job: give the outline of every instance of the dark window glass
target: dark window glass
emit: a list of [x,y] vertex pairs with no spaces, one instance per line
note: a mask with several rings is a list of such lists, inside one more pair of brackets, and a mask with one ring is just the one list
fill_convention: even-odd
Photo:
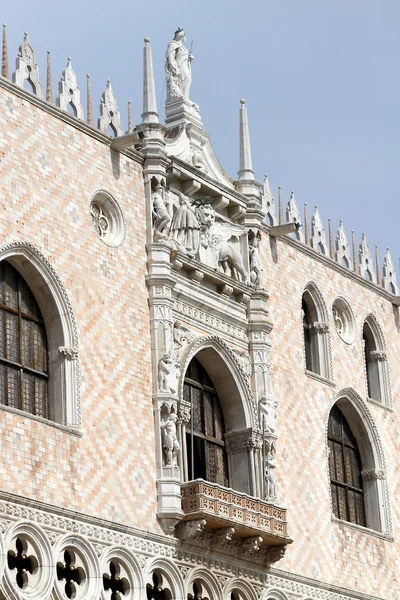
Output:
[[18,271],[6,261],[1,261],[0,266],[0,403],[48,418],[48,400],[47,383],[48,375],[47,352],[47,342],[44,324],[38,305],[31,291]]
[[223,416],[218,396],[211,380],[198,360],[193,358],[187,370],[184,385],[184,397],[191,402],[191,420],[186,429],[186,438],[189,480],[201,478],[224,486],[228,486],[227,462],[223,435],[225,430]]
[[345,418],[339,408],[335,405],[332,409],[330,414],[328,428],[329,462],[333,508],[335,516],[340,519],[364,526],[366,525],[365,518],[362,475],[361,477],[361,459],[357,443]]

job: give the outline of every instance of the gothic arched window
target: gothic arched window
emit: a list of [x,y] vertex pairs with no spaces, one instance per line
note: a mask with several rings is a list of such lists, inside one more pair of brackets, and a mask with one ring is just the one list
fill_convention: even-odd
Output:
[[390,406],[390,391],[389,386],[387,356],[385,350],[385,346],[377,324],[371,314],[365,321],[363,327],[363,337],[364,355],[367,389],[367,394],[369,399],[374,400],[386,406]]
[[217,393],[211,380],[198,360],[194,357],[188,367],[184,382],[184,399],[191,404],[191,419],[186,428],[187,467],[189,480],[200,478],[224,486],[228,486],[228,473],[224,437],[225,429],[223,416]]
[[329,417],[328,428],[329,464],[333,510],[335,516],[339,519],[360,525],[366,526],[361,458],[357,443],[348,423],[340,409],[335,405],[332,409]]
[[48,365],[46,332],[41,312],[33,294],[23,278],[15,268],[6,261],[1,261],[0,266],[0,403],[15,408],[43,417],[48,418]]
[[316,374],[330,381],[329,340],[329,330],[326,313],[325,306],[318,290],[311,284],[307,286],[302,297],[302,305],[303,325],[306,371]]

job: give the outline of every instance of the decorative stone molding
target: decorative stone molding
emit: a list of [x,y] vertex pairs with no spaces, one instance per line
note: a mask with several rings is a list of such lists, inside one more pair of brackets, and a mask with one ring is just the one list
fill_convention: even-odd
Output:
[[126,235],[126,225],[123,213],[118,203],[112,195],[106,190],[102,189],[95,192],[91,199],[89,211],[93,226],[100,240],[108,246],[113,247],[117,247],[121,245]]
[[247,557],[251,558],[255,556],[259,553],[261,549],[261,545],[263,540],[261,536],[256,536],[244,539],[241,546],[240,553]]
[[286,212],[286,216],[287,222],[292,222],[298,225],[294,234],[296,238],[301,242],[304,243],[305,239],[304,233],[301,229],[301,218],[297,203],[294,196],[294,192],[292,191],[287,207]]
[[80,101],[80,92],[77,83],[76,74],[72,68],[69,56],[66,68],[63,70],[60,82],[59,83],[59,93],[56,99],[56,105],[67,112],[69,104],[71,106],[74,112],[74,116],[81,120],[84,120],[84,112],[83,107]]
[[110,79],[108,79],[105,91],[102,94],[100,106],[100,116],[98,120],[98,128],[101,132],[106,134],[108,126],[110,126],[114,133],[115,137],[124,135],[124,131],[121,125],[120,119],[120,115],[117,104],[117,99],[111,85]]
[[59,353],[69,360],[76,360],[78,356],[78,349],[69,347],[62,346],[58,348]]
[[387,353],[383,351],[377,350],[374,350],[370,351],[369,355],[372,361],[379,362],[386,362],[387,360]]
[[243,431],[227,433],[225,435],[226,450],[227,454],[235,454],[243,452],[243,450],[249,451],[250,450],[255,450],[261,448],[262,444],[262,437],[261,432],[257,429],[249,428]]
[[354,269],[353,268],[353,259],[352,259],[350,247],[348,242],[346,233],[344,229],[342,220],[340,220],[339,228],[338,229],[335,242],[336,248],[336,261],[341,265],[350,270]]
[[313,328],[319,332],[322,333],[327,333],[329,330],[329,323],[327,322],[315,322],[312,324],[312,328]]
[[356,329],[355,320],[352,309],[347,301],[342,297],[336,297],[332,305],[332,312],[333,320],[336,331],[341,339],[347,344],[351,344],[355,341]]
[[216,530],[213,535],[213,545],[217,546],[221,548],[225,548],[231,544],[233,536],[235,533],[235,527],[224,527]]
[[239,326],[221,317],[210,314],[209,312],[196,307],[182,300],[177,299],[174,304],[174,312],[183,318],[183,317],[195,323],[218,331],[237,340],[246,342],[248,341],[247,332],[247,328]]
[[377,283],[376,274],[374,269],[372,256],[369,248],[365,234],[363,232],[361,241],[359,247],[359,263],[360,275],[376,284]]
[[318,251],[327,256],[329,256],[329,249],[325,231],[317,206],[315,206],[314,212],[312,216],[311,225],[312,232],[310,242],[312,248]]
[[43,92],[42,85],[39,79],[39,69],[36,62],[33,49],[29,42],[27,33],[25,31],[23,43],[20,45],[16,62],[16,69],[12,76],[12,82],[23,88],[25,79],[31,84],[33,93],[40,98],[43,98]]
[[249,354],[247,351],[238,349],[232,348],[232,350],[236,356],[236,357],[245,376],[250,377],[251,375],[251,362]]
[[383,287],[393,294],[398,295],[399,293],[399,288],[397,282],[396,272],[394,267],[389,248],[387,248],[383,264],[383,276],[382,281]]
[[196,538],[201,536],[204,532],[206,524],[206,519],[200,519],[198,520],[186,521],[182,521],[176,526],[175,533],[181,540],[186,541],[192,541]]
[[269,183],[267,174],[265,176],[262,191],[262,209],[266,216],[266,220],[270,226],[274,226],[278,225],[278,218],[276,214],[276,209],[275,202]]
[[364,481],[386,480],[387,479],[387,475],[385,470],[379,469],[378,470],[364,471],[361,472]]

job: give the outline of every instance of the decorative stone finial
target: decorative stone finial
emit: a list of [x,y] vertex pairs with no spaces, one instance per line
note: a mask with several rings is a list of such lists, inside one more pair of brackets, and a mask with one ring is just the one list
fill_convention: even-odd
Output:
[[332,229],[331,219],[329,217],[328,222],[328,228],[329,248],[329,255],[332,260],[336,259],[335,258],[333,242],[333,238]]
[[35,59],[34,52],[28,40],[28,35],[25,31],[24,42],[20,45],[16,62],[16,69],[12,76],[12,81],[23,88],[25,79],[32,85],[32,92],[38,97],[43,98],[43,90],[39,78],[39,70]]
[[91,85],[90,76],[91,75],[87,74],[87,123],[92,126],[93,126],[92,100]]
[[294,235],[298,240],[304,243],[305,240],[304,233],[300,228],[301,224],[301,219],[300,214],[296,200],[295,201],[294,191],[292,190],[288,204],[286,210],[286,218],[287,222],[292,222],[299,225]]
[[250,144],[250,139],[248,123],[247,109],[245,105],[245,101],[241,98],[240,105],[240,168],[238,172],[238,182],[240,191],[246,187],[239,184],[242,182],[254,182],[254,172],[252,168],[252,164]]
[[329,249],[326,237],[326,233],[324,229],[323,223],[319,213],[317,205],[315,205],[315,209],[312,217],[311,224],[311,247],[318,251],[325,256],[329,256]]
[[[336,259],[338,263],[345,267],[349,269],[353,269],[353,261],[351,256],[349,244],[347,240],[347,236],[344,228],[342,220],[340,220],[339,228],[338,229],[335,242],[336,246]],[[354,231],[352,231],[354,248],[353,246],[354,253],[355,251]]]
[[359,260],[360,272],[361,276],[375,283],[376,283],[376,274],[374,269],[373,262],[370,250],[367,241],[365,233],[363,232],[361,241],[359,247]]
[[278,199],[279,219],[279,225],[283,225],[284,223],[283,205],[282,200],[281,186],[278,186]]
[[241,100],[240,98],[240,103],[241,105],[245,105],[246,101],[246,100],[242,98]]
[[393,294],[399,295],[399,288],[397,284],[397,279],[396,274],[390,252],[388,247],[387,249],[383,264],[383,277],[382,282],[384,288]]
[[359,273],[359,269],[357,257],[356,247],[355,238],[355,234],[353,229],[352,231],[352,245],[353,265],[353,269],[355,273]]
[[150,42],[150,38],[146,37],[144,39],[144,43],[147,44],[151,43]]
[[128,133],[132,133],[133,129],[132,116],[132,107],[131,102],[132,101],[128,100]]
[[377,285],[381,286],[382,284],[381,274],[380,263],[379,258],[378,247],[379,246],[375,245],[375,264],[377,280]]
[[268,179],[268,176],[265,174],[262,192],[262,207],[264,214],[265,212],[267,222],[272,226],[278,225],[278,218],[276,214],[275,200],[274,200]]
[[59,93],[56,99],[56,105],[67,112],[68,108],[69,104],[74,112],[74,116],[81,120],[84,120],[84,112],[83,107],[80,101],[80,92],[77,83],[76,75],[71,65],[71,60],[68,56],[67,67],[63,70],[59,84]]
[[52,88],[52,84],[51,63],[51,58],[50,51],[47,51],[47,68],[46,89],[46,101],[52,103],[53,101]]
[[309,221],[307,203],[304,203],[304,225],[305,243],[306,245],[310,245],[309,225]]
[[6,78],[9,78],[8,56],[7,33],[6,23],[3,23],[3,28],[2,51],[2,64],[1,75]]
[[151,47],[149,44],[149,38],[145,38],[145,44],[143,54],[143,104],[142,123],[159,123],[159,116],[157,111],[154,76],[152,58],[152,52]]
[[114,133],[115,137],[123,135],[124,132],[120,122],[120,114],[118,110],[117,101],[116,97],[112,89],[110,79],[107,79],[107,83],[106,88],[102,95],[100,106],[100,116],[98,120],[98,127],[100,131],[106,134],[108,126],[110,126]]

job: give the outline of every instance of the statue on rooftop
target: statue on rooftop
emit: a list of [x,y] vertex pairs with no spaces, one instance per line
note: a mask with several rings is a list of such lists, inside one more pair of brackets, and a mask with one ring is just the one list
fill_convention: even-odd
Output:
[[189,99],[189,92],[192,79],[191,76],[191,63],[194,57],[183,44],[186,39],[186,33],[179,27],[174,34],[174,39],[168,45],[166,53],[166,60],[165,67],[167,79],[167,102],[175,100],[177,98],[182,97],[187,100]]

